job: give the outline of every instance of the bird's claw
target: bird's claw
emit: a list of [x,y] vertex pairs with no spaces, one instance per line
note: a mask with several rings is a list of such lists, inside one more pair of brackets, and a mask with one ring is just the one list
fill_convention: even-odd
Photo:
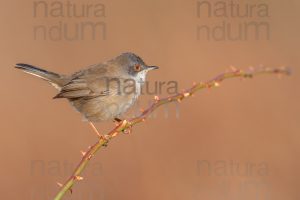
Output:
[[109,143],[110,137],[107,135],[101,135],[100,138],[100,140],[104,140],[103,146],[106,147],[108,146],[108,141]]

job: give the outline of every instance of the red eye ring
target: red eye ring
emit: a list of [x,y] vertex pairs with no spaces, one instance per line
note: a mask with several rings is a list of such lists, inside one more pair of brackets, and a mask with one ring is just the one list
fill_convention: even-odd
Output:
[[138,64],[134,66],[134,70],[137,72],[141,71],[141,65]]

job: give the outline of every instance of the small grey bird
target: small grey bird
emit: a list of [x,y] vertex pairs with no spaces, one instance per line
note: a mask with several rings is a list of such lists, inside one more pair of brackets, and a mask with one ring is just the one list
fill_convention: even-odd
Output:
[[141,88],[146,79],[147,72],[154,69],[158,69],[157,66],[147,66],[142,59],[133,53],[123,53],[115,58],[103,63],[93,65],[88,67],[69,76],[55,73],[27,64],[16,64],[16,68],[23,70],[25,72],[41,78],[47,81],[60,91],[54,98],[67,98],[77,111],[78,111],[90,122],[94,122],[115,119],[117,119],[131,107],[137,99],[141,93]]

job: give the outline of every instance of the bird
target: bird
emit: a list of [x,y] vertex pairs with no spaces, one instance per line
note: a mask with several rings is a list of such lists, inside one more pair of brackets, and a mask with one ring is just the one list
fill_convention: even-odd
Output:
[[142,58],[135,54],[130,52],[125,52],[107,61],[89,66],[70,75],[65,75],[49,71],[29,64],[19,63],[15,65],[16,68],[21,70],[26,73],[36,76],[48,82],[58,90],[58,94],[52,98],[57,99],[66,98],[70,103],[78,112],[82,114],[84,121],[88,121],[99,137],[101,135],[93,123],[111,120],[121,121],[120,118],[137,100],[141,93],[142,87],[146,80],[147,72],[160,68],[156,66],[150,66],[145,63]]

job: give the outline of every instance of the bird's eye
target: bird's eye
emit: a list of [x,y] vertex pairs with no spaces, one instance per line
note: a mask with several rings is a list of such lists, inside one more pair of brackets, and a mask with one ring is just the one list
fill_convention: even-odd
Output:
[[134,66],[134,71],[138,72],[141,71],[141,65],[138,64]]

